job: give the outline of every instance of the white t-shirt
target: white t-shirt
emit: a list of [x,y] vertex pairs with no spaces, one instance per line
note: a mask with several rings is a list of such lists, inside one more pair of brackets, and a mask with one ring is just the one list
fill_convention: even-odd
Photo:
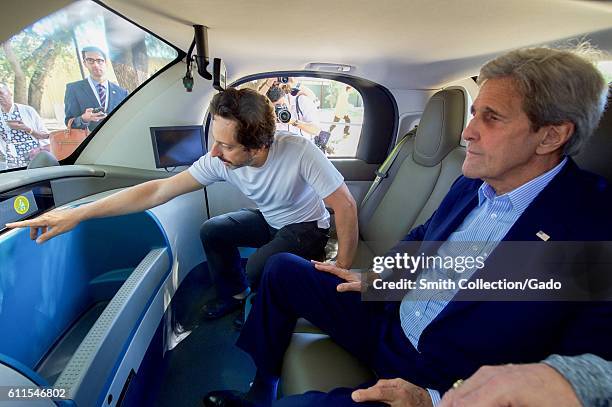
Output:
[[266,162],[260,167],[247,166],[232,170],[226,167],[220,159],[213,157],[208,153],[195,162],[189,169],[190,174],[199,182],[205,186],[215,182],[226,181],[235,186],[249,198],[255,202],[269,225],[277,230],[287,225],[304,222],[316,221],[319,228],[328,228],[330,216],[324,205],[322,199],[327,197],[343,184],[343,177],[317,147],[306,138],[278,131],[269,150]]
[[[320,128],[320,123],[319,112],[314,101],[306,95],[293,96],[289,94],[287,95],[289,102],[289,106],[288,106],[292,119],[296,119],[300,121],[312,124]],[[301,135],[311,140],[318,134],[313,134],[303,131],[296,127],[283,123],[277,123],[276,130],[283,131],[287,131],[291,133]],[[298,114],[297,107],[297,97],[299,100],[300,114]]]

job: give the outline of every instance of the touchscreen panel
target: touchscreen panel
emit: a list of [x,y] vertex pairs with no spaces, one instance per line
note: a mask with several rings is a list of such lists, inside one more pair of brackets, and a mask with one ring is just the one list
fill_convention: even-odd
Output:
[[11,222],[27,219],[53,208],[55,204],[49,182],[47,181],[0,193],[0,231],[6,230],[5,224]]

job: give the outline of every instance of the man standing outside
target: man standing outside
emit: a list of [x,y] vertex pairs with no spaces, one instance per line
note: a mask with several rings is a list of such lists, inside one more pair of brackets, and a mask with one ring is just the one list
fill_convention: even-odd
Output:
[[88,77],[79,81],[66,84],[64,105],[65,109],[65,122],[68,126],[69,119],[73,119],[72,126],[74,128],[94,130],[102,119],[127,97],[128,91],[118,85],[107,80],[106,75],[107,62],[105,53],[99,48],[93,46],[83,47],[81,52],[83,59],[83,63],[89,73]]
[[352,87],[348,85],[341,87],[338,91],[337,99],[334,110],[333,124],[329,127],[329,131],[331,134],[342,117],[345,124],[343,132],[343,139],[349,138],[350,132],[350,123],[351,123],[349,115],[350,104],[349,99],[349,94],[352,90]]
[[[217,298],[204,306],[204,317],[208,319],[218,318],[238,308],[242,300],[249,292],[249,285],[256,286],[267,258],[278,252],[289,252],[305,258],[323,260],[331,218],[326,206],[334,210],[339,245],[336,263],[339,267],[349,268],[354,256],[358,238],[356,205],[340,173],[311,142],[301,137],[289,134],[275,134],[275,119],[273,109],[267,98],[253,90],[231,88],[214,96],[210,105],[213,144],[211,151],[194,163],[188,170],[169,178],[151,181],[126,189],[99,201],[71,209],[50,212],[32,220],[7,224],[7,228],[31,226],[31,238],[41,243],[59,234],[67,232],[85,219],[113,216],[141,211],[164,203],[179,195],[194,191],[215,182],[226,181],[236,187],[257,204],[258,210],[243,210],[214,217],[204,223],[201,229],[201,237],[208,263],[217,291]],[[241,266],[238,247],[255,247],[259,249],[248,259],[245,273]]]
[[296,95],[286,94],[280,86],[271,86],[266,94],[275,107],[286,107],[291,114],[291,120],[287,123],[277,122],[277,129],[286,131],[303,136],[310,140],[314,140],[315,136],[319,135],[321,130],[320,125],[319,112],[313,100],[305,94],[296,93]]

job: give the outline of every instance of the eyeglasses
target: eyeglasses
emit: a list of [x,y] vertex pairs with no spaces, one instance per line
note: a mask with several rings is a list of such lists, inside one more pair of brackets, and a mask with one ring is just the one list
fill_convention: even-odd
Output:
[[99,64],[103,64],[105,63],[105,59],[99,59],[89,58],[85,58],[85,62],[89,63],[87,64],[92,64],[96,63]]

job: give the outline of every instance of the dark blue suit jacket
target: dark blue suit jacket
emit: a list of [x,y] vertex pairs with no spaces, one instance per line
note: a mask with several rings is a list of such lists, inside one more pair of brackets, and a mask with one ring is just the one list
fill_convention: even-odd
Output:
[[[92,108],[101,107],[90,85],[88,79],[84,79],[79,81],[68,83],[66,87],[64,104],[65,110],[65,122],[67,126],[69,118],[75,118],[71,127],[84,129],[86,126],[82,121],[80,117],[87,108]],[[122,102],[128,95],[128,91],[122,88],[118,85],[109,81],[108,84],[108,105],[105,112],[109,113],[116,108],[118,104]],[[90,131],[96,128],[100,122],[90,122],[89,127]]]
[[[593,353],[612,361],[612,302],[537,302],[503,301],[491,302],[451,301],[423,332],[419,342],[419,357],[415,368],[422,385],[447,390],[456,379],[470,377],[481,365],[529,362],[538,362],[553,353],[572,355]],[[535,234],[543,230],[555,241],[612,241],[612,197],[609,185],[603,178],[579,169],[570,158],[563,169],[534,200],[504,237],[503,241],[542,241]],[[425,224],[414,229],[403,240],[423,241],[422,249],[431,253],[433,242],[446,240],[478,203],[477,191],[483,181],[460,177],[453,185],[437,210]],[[477,271],[472,280],[502,265],[494,250],[487,260],[483,269]]]

